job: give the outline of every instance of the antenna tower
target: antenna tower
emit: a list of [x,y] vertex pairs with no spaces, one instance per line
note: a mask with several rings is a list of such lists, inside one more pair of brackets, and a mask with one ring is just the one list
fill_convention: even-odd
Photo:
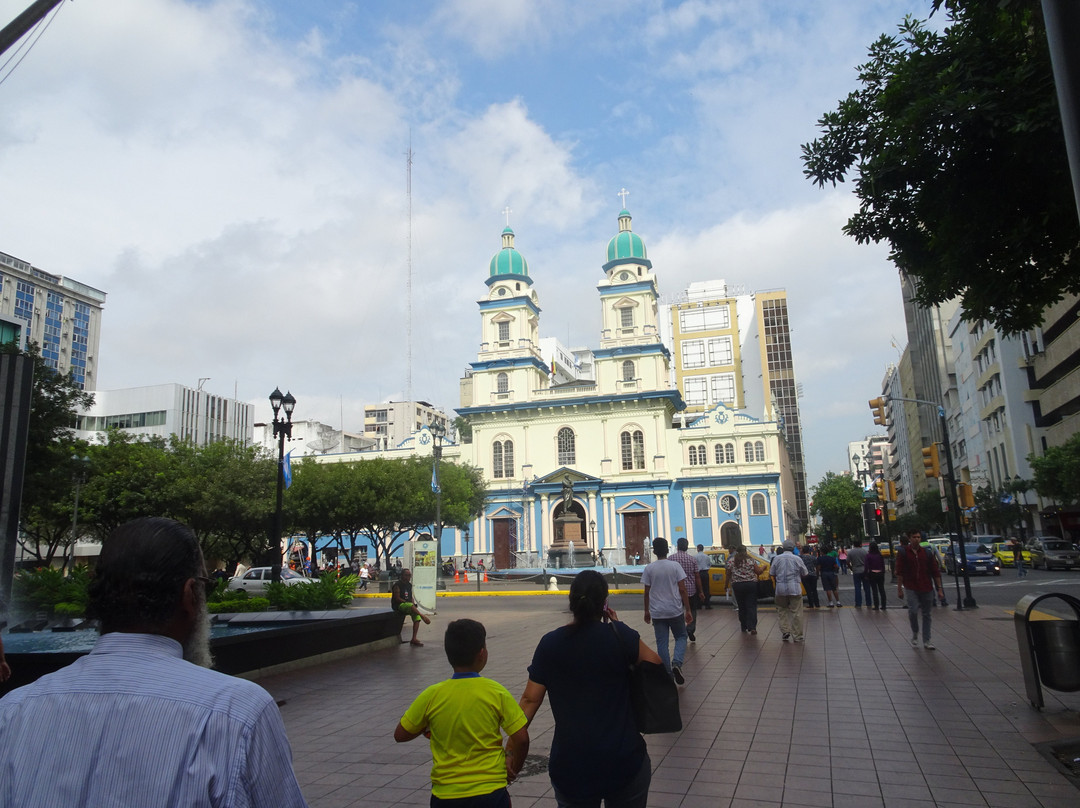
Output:
[[412,378],[412,201],[411,184],[413,157],[413,152],[411,146],[411,130],[408,150],[406,154],[408,223],[407,230],[407,267],[406,312],[407,350],[406,386],[406,401],[413,401]]

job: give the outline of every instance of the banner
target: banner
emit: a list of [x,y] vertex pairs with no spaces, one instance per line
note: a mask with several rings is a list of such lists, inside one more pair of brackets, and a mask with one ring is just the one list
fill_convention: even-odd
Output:
[[436,542],[432,540],[415,540],[407,543],[411,546],[412,566],[412,579],[415,602],[417,606],[427,612],[436,613],[437,551]]

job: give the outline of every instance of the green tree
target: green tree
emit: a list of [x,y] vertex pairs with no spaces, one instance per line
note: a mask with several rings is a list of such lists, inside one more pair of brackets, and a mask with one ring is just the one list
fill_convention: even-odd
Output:
[[454,418],[452,423],[454,432],[457,436],[460,442],[464,444],[472,444],[472,426],[470,422],[462,416],[458,416]]
[[73,435],[77,412],[93,404],[93,395],[82,390],[70,374],[62,375],[49,366],[35,343],[23,352],[13,343],[0,344],[0,353],[29,356],[33,364],[33,383],[23,491],[20,513],[22,533],[19,540],[25,552],[43,564],[49,564],[57,555],[66,551],[71,542],[75,477],[82,473],[79,459],[86,454],[86,444]]
[[[1004,488],[993,488],[987,485],[974,491],[977,518],[992,532],[1005,534],[1019,524],[1022,512],[1020,505],[1013,491],[1015,487],[1011,484]],[[1031,487],[1031,483],[1026,483],[1027,489]]]
[[861,511],[863,500],[862,489],[852,477],[828,472],[812,490],[812,498],[811,513],[819,515],[829,530],[840,540],[863,535]]
[[857,69],[860,87],[818,121],[823,136],[803,146],[804,174],[821,187],[853,177],[860,206],[843,230],[860,243],[888,241],[891,259],[901,271],[916,278],[916,300],[926,307],[961,296],[966,319],[989,321],[1012,333],[1040,324],[1043,310],[1066,293],[1080,293],[1080,265],[1074,260],[1080,237],[1043,21],[1038,0],[932,0],[932,13],[944,7],[950,24],[939,34],[909,16],[899,27],[899,36],[882,35],[869,49],[870,60]]
[[1048,448],[1042,456],[1030,455],[1028,461],[1034,473],[1034,487],[1040,496],[1052,499],[1062,505],[1073,505],[1080,499],[1080,433],[1076,433],[1060,446]]

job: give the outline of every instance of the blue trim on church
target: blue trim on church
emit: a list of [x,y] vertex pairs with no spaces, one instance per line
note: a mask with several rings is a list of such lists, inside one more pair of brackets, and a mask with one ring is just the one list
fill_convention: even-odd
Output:
[[661,343],[653,343],[655,344],[628,346],[623,346],[605,349],[599,349],[594,352],[594,359],[603,359],[656,354],[660,354],[666,357],[670,360],[671,356],[667,348]]
[[[642,280],[635,282],[620,283],[615,286],[604,284],[597,286],[601,298],[625,295],[624,294],[644,291],[656,294],[657,291],[655,281],[651,280]],[[632,260],[631,263],[642,263],[650,265],[648,261]],[[624,261],[617,261],[613,264],[622,263]]]
[[[639,392],[621,395],[603,396],[592,395],[576,397],[540,399],[532,401],[485,406],[469,407],[454,409],[460,415],[482,414],[498,412],[519,412],[533,410],[580,406],[592,404],[610,404],[630,401],[669,400],[677,412],[685,408],[685,404],[677,390],[655,391]],[[501,365],[486,363],[473,363],[473,367],[500,367]],[[541,363],[540,368],[547,369]]]
[[515,308],[520,306],[524,306],[531,310],[534,314],[539,315],[541,310],[529,297],[523,296],[515,296],[508,298],[499,298],[492,300],[479,301],[478,304],[481,310],[499,309],[506,308]]
[[[474,370],[483,370],[504,369],[520,367],[534,367],[547,374],[551,369],[540,360],[532,356],[489,360],[484,362],[476,362],[470,363],[470,367]],[[487,408],[490,409],[501,409],[502,407]]]

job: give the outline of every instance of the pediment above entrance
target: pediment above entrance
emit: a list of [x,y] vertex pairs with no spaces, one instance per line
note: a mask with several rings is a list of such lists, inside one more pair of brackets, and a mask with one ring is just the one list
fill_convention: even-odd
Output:
[[635,499],[616,509],[616,513],[621,514],[629,512],[654,512],[656,508],[639,500]]
[[567,467],[560,467],[560,468],[546,475],[535,479],[534,484],[553,483],[562,484],[568,476],[576,487],[580,483],[600,484],[603,479]]

